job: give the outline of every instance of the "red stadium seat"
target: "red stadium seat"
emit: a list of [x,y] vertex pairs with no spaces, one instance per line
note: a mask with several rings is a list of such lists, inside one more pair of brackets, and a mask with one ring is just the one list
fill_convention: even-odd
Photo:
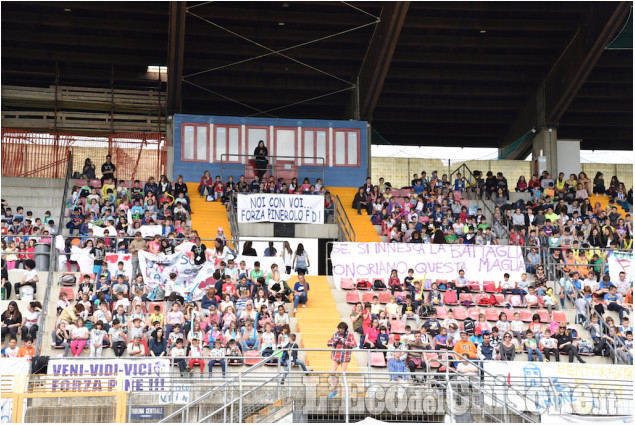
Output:
[[520,320],[524,322],[529,323],[532,321],[532,317],[533,315],[530,310],[525,309],[523,309],[519,311],[520,316]]
[[346,302],[350,304],[356,304],[360,302],[360,297],[358,292],[356,291],[351,291],[346,293]]
[[452,290],[447,290],[444,295],[443,298],[443,303],[446,305],[458,305],[458,301],[456,293],[456,291]]
[[68,302],[69,301],[73,301],[75,298],[74,289],[71,287],[61,287],[59,293],[66,293]]
[[97,179],[93,179],[89,181],[91,188],[101,188],[102,184],[101,185],[101,180]]
[[465,300],[471,303],[470,305],[474,304],[474,300],[471,294],[465,293],[461,293],[459,296],[459,304],[463,304]]
[[490,304],[490,295],[488,294],[477,294],[476,297],[476,305],[477,305],[484,306],[482,305],[489,306]]
[[354,290],[355,288],[355,286],[352,279],[350,278],[342,278],[340,282],[340,288],[343,290]]
[[391,332],[397,334],[404,334],[405,332],[405,324],[400,320],[394,320],[390,322],[391,326]]
[[464,320],[467,316],[467,311],[465,307],[460,306],[458,307],[453,308],[453,314],[455,319],[458,320]]
[[553,321],[556,321],[561,323],[566,322],[567,322],[566,313],[563,311],[553,311],[552,313],[552,317]]
[[435,308],[437,312],[437,319],[442,320],[446,319],[448,314],[448,308],[443,306],[436,306]]
[[481,309],[476,307],[472,307],[468,309],[467,316],[473,320],[476,321],[478,320],[478,316],[482,313]]
[[504,294],[500,293],[495,293],[494,296],[496,300],[498,305],[501,306],[505,304],[506,303],[506,299]]
[[507,308],[502,310],[506,315],[507,317],[508,318],[506,319],[510,321],[513,320],[513,316],[515,312],[516,311],[512,308]]
[[387,304],[390,300],[391,295],[389,291],[379,291],[378,294],[379,302],[382,304]]
[[244,364],[249,365],[254,365],[258,363],[262,360],[262,358],[260,354],[257,350],[250,350],[244,352],[244,358],[245,356]]
[[374,292],[370,292],[366,291],[362,293],[362,300],[361,298],[362,303],[365,303],[367,302],[372,304],[373,298],[376,294]]
[[484,291],[489,292],[495,292],[494,287],[495,289],[495,282],[493,281],[483,281],[483,283]]
[[386,365],[386,361],[383,353],[381,352],[371,352],[369,353],[370,357],[370,365],[374,367],[385,367]]
[[536,310],[536,315],[537,313],[540,317],[540,322],[544,323],[548,323],[551,322],[550,316],[548,310],[546,309],[538,309],[540,310]]
[[499,314],[497,309],[493,308],[489,308],[485,310],[485,317],[487,321],[491,321],[495,322],[499,320],[498,319]]
[[86,179],[77,179],[75,183],[75,185],[79,186],[80,187],[88,185],[88,180]]
[[164,303],[162,302],[150,302],[148,306],[148,311],[150,314],[154,314],[154,310],[155,306],[159,306],[160,308],[160,313],[163,313],[164,311]]
[[397,299],[401,298],[402,302],[406,303],[405,302],[406,295],[410,294],[408,293],[410,292],[402,291],[395,291],[394,295],[396,299]]

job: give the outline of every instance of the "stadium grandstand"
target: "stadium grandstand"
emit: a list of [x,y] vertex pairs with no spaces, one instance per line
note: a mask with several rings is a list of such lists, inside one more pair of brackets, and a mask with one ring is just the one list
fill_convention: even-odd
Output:
[[[304,422],[633,422],[633,255],[632,2],[169,2],[2,2],[2,324],[1,421],[19,423]],[[433,146],[499,148],[497,160],[438,158]],[[371,145],[426,146],[426,158],[372,157]],[[580,162],[581,149],[623,151],[623,164]]]

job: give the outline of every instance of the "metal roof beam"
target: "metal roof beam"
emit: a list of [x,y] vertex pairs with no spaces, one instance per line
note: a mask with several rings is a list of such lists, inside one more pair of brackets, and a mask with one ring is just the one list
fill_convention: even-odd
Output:
[[[578,93],[580,88],[604,51],[604,48],[619,29],[631,6],[631,2],[610,3],[606,2],[599,6],[594,6],[582,19],[577,31],[571,41],[555,63],[537,91],[528,101],[525,107],[519,114],[500,144],[501,147],[507,146],[529,131],[534,126],[540,129],[548,123],[557,123]],[[533,138],[529,137],[515,149],[506,154],[506,159],[519,159],[533,142]],[[577,137],[584,137],[583,133]]]
[[185,27],[186,7],[186,2],[172,1],[170,4],[169,27],[169,36],[167,62],[168,68],[168,84],[167,113],[170,114],[181,112],[182,95],[183,60],[184,52]]
[[396,2],[384,2],[380,16],[380,21],[376,27],[364,58],[358,77],[358,85],[356,93],[358,101],[358,107],[355,112],[356,118],[371,121],[373,113],[383,86],[387,72],[393,56],[410,3],[409,1],[400,1]]

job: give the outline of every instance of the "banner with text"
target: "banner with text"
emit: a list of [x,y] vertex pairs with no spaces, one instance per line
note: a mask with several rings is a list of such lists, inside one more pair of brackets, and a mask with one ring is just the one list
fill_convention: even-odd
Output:
[[432,244],[369,243],[335,242],[331,254],[333,276],[339,278],[368,278],[381,277],[388,278],[392,270],[396,269],[401,280],[407,275],[408,269],[413,268],[416,279],[426,275],[430,278],[452,280],[457,278],[459,270],[464,269],[468,280],[502,280],[504,273],[509,273],[511,282],[517,282],[525,271],[525,264],[521,248],[516,246],[491,246]]
[[257,222],[305,223],[306,224],[324,224],[324,197],[317,195],[277,194],[260,193],[256,194],[238,194],[237,208],[238,222],[242,223]]
[[[93,359],[89,361],[70,358],[51,358],[48,363],[47,374],[52,378],[51,385],[51,391],[85,390],[90,391],[113,391],[116,387],[116,376],[121,372],[124,376],[124,391],[162,392],[167,390],[168,379],[167,375],[171,372],[170,359],[166,358],[148,358],[144,359],[124,358]],[[111,378],[107,382],[103,378]]]
[[619,272],[625,272],[626,276],[626,280],[629,282],[633,281],[633,252],[617,251],[612,251],[608,257],[609,273],[613,282],[619,281]]
[[512,403],[518,410],[527,411],[541,415],[568,415],[611,416],[632,415],[633,383],[633,367],[629,365],[565,363],[565,362],[487,361],[482,363],[486,373],[483,383],[483,395],[488,393],[487,388],[500,388],[501,381],[507,384],[506,400],[501,400],[500,394],[491,397],[486,396],[483,403],[487,406],[496,406],[503,402]]
[[[170,273],[177,273],[176,283],[190,289],[186,291],[191,299],[197,301],[201,299],[207,287],[215,284],[216,280],[213,277],[213,273],[218,267],[219,259],[213,258],[213,252],[209,247],[206,251],[208,255],[208,261],[199,266],[195,265],[190,255],[193,242],[184,242],[175,248],[175,253],[171,255],[160,254],[156,255],[146,251],[139,251],[139,265],[146,285],[151,289],[158,285],[165,286],[169,278]],[[240,256],[235,259],[236,268],[244,260],[248,272],[253,268],[256,261],[260,262],[260,267],[265,274],[269,272],[272,264],[277,264],[283,280],[288,278],[285,272],[284,261],[282,257],[262,257]],[[109,270],[112,264],[108,259]],[[126,262],[124,262],[124,270],[126,267]]]

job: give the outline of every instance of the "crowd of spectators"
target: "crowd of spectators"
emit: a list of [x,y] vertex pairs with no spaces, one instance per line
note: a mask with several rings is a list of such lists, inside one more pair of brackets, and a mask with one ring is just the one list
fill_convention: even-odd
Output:
[[[632,364],[633,356],[632,328],[627,317],[632,307],[632,282],[627,281],[623,272],[614,283],[605,275],[602,284],[591,289],[585,285],[583,295],[574,303],[578,316],[575,321],[589,331],[589,339],[582,334],[578,335],[575,327],[569,326],[564,313],[557,315],[550,310],[558,308],[558,300],[544,278],[541,268],[531,282],[524,273],[520,282],[511,283],[507,272],[499,282],[470,282],[462,269],[454,281],[425,282],[414,278],[412,269],[401,280],[394,269],[388,278],[386,290],[392,294],[383,305],[375,294],[370,302],[359,302],[354,305],[350,318],[354,331],[359,337],[358,349],[383,350],[390,370],[399,371],[399,364],[414,373],[426,359],[416,350],[451,350],[466,357],[477,360],[500,360],[513,361],[519,352],[526,352],[529,361],[560,361],[561,356],[584,363],[583,355],[613,356],[619,363]],[[576,275],[564,284],[567,291],[582,287]],[[605,310],[619,312],[621,323],[616,325]],[[408,379],[405,375],[395,374],[401,379]],[[477,306],[486,306],[484,311]],[[531,308],[539,308],[532,313]]]
[[[365,209],[373,223],[382,226],[381,232],[390,242],[466,244],[489,245],[498,244],[501,239],[507,239],[510,245],[543,247],[571,247],[577,241],[579,248],[585,247],[632,249],[633,224],[630,209],[632,202],[632,187],[628,192],[615,175],[606,189],[600,172],[592,183],[583,172],[566,180],[562,172],[554,183],[546,171],[539,177],[535,174],[528,183],[522,175],[515,188],[516,192],[527,192],[530,197],[527,201],[521,198],[513,203],[509,201],[509,188],[507,180],[500,171],[495,175],[490,170],[483,179],[482,172],[476,171],[469,179],[457,173],[452,183],[444,173],[441,177],[434,170],[429,178],[424,170],[420,177],[415,174],[409,187],[396,190],[382,178],[374,185],[369,177],[354,198],[353,205],[360,215]],[[470,214],[464,201],[472,196],[494,201],[493,222],[489,222],[482,209],[478,208]],[[598,202],[591,206],[588,193],[608,196],[608,205],[603,209]],[[618,207],[624,208],[625,214],[618,213]]]

